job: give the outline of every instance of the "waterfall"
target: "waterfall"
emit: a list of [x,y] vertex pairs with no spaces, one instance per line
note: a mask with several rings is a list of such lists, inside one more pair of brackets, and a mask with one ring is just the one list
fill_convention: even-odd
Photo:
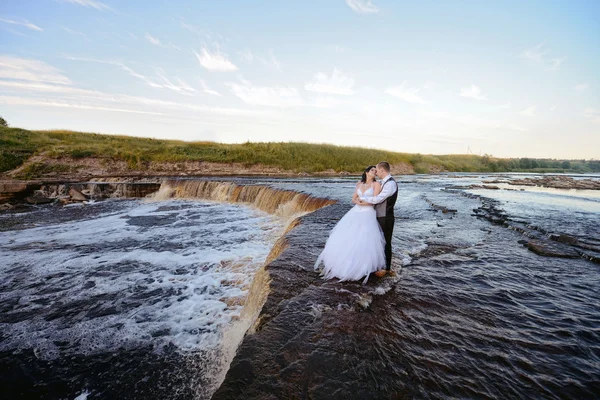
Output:
[[169,197],[184,198],[191,198],[236,203],[247,203],[261,210],[284,218],[288,218],[300,214],[312,212],[327,205],[334,204],[334,200],[314,197],[307,194],[289,190],[278,189],[263,185],[240,185],[230,182],[223,182],[196,180],[165,180],[162,184],[155,199],[164,199]]
[[267,267],[283,253],[288,246],[286,235],[301,222],[301,216],[337,202],[324,198],[318,198],[307,194],[289,190],[278,189],[263,185],[241,185],[231,182],[224,182],[201,180],[186,180],[170,179],[162,182],[158,191],[150,197],[159,201],[174,198],[196,199],[235,203],[245,203],[283,219],[286,227],[281,236],[273,246],[263,265],[255,274],[249,288],[239,320],[234,323],[224,331],[221,347],[214,357],[214,364],[216,375],[211,383],[202,391],[212,394],[221,384],[237,351],[239,345],[246,334],[253,334],[260,323],[258,317],[267,298],[270,288],[271,278]]

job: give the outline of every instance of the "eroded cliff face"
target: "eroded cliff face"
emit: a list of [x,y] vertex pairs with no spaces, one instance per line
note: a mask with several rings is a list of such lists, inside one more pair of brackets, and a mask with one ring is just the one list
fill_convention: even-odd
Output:
[[[120,160],[115,160],[91,157],[79,158],[73,158],[65,157],[55,158],[42,155],[32,157],[19,167],[0,175],[6,179],[85,180],[102,177],[123,177],[184,176],[280,176],[284,177],[301,176],[344,176],[352,174],[359,174],[363,171],[337,171],[330,169],[309,174],[305,172],[288,170],[282,168],[260,164],[248,165],[240,163],[220,163],[200,161],[160,162],[141,162],[133,164]],[[392,164],[392,171],[395,175],[410,174],[415,173],[412,165],[406,163]],[[443,171],[438,167],[432,167],[431,173],[437,173]]]

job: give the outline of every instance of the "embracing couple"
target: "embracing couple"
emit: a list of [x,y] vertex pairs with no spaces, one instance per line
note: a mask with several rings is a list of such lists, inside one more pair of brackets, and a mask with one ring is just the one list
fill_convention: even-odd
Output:
[[337,278],[341,281],[364,279],[363,283],[367,282],[369,275],[373,273],[380,278],[391,270],[391,242],[394,225],[394,206],[397,198],[398,188],[397,183],[390,174],[390,165],[386,162],[381,162],[374,166],[367,167],[363,173],[361,181],[357,183],[352,200],[355,205],[349,212],[345,214],[332,230],[323,251],[319,256],[315,264],[316,270],[323,261],[324,267],[322,274],[325,279]]

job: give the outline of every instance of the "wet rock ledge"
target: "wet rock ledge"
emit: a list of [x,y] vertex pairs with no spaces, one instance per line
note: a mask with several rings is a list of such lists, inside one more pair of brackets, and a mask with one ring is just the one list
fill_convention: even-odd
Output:
[[323,281],[313,270],[313,264],[324,245],[329,231],[349,207],[335,203],[302,217],[302,222],[285,236],[289,247],[266,268],[270,278],[269,292],[253,333],[246,334],[222,384],[212,399],[273,399],[338,398],[355,399],[407,397],[406,389],[399,389],[397,382],[406,380],[402,359],[380,356],[383,352],[399,353],[393,349],[399,344],[390,325],[388,308],[396,306],[384,300],[382,295],[394,285],[394,278],[371,277],[367,285],[347,281],[342,285],[334,281]]
[[582,258],[600,264],[600,238],[594,237],[582,237],[578,238],[561,233],[549,232],[535,225],[526,223],[515,219],[511,217],[498,207],[498,201],[463,192],[462,195],[468,197],[479,198],[483,204],[480,207],[473,210],[473,215],[487,220],[493,224],[503,226],[521,233],[526,239],[520,240],[519,243],[526,247],[531,251],[541,256],[549,257],[568,258]]
[[564,189],[600,190],[600,180],[584,179],[574,179],[568,176],[556,175],[551,175],[538,178],[530,178],[506,180],[501,180],[483,181],[483,183],[505,183],[510,185],[527,186],[535,186],[551,188]]

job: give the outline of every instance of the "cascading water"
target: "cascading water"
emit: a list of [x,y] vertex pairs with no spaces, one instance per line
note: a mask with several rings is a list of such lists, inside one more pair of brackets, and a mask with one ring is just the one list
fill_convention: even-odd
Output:
[[[42,398],[60,398],[82,394],[99,398],[208,398],[223,379],[240,341],[256,319],[268,292],[269,277],[263,266],[275,259],[286,245],[281,236],[298,223],[295,218],[331,202],[304,194],[261,186],[244,186],[227,183],[171,180],[162,184],[157,192],[145,200],[112,200],[90,204],[39,207],[27,213],[2,215],[0,269],[3,279],[0,303],[2,308],[0,358],[3,368],[1,392],[10,398],[20,392]],[[79,184],[77,190],[118,198],[140,192],[126,188],[137,185],[112,183]],[[46,193],[61,196],[74,185],[46,186]]]

